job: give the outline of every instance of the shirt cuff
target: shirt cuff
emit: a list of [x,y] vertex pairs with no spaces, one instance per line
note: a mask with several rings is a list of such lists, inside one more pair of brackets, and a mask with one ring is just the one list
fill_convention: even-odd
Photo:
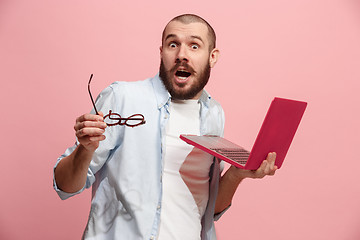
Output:
[[85,184],[84,187],[82,189],[74,193],[68,193],[63,191],[59,188],[58,187],[56,183],[55,176],[55,170],[57,166],[60,161],[59,159],[53,169],[53,187],[55,191],[56,191],[61,200],[65,200],[71,197],[80,193],[85,189]]
[[221,217],[231,206],[231,203],[229,206],[219,213],[215,214],[214,215],[214,221],[218,221]]

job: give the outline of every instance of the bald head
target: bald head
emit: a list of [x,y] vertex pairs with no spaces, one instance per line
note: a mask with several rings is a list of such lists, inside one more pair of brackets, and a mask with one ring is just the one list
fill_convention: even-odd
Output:
[[180,15],[172,19],[166,26],[162,34],[162,42],[164,42],[165,35],[165,31],[167,27],[169,24],[170,23],[174,21],[178,21],[184,24],[196,23],[200,23],[205,24],[208,30],[208,35],[209,47],[210,47],[209,51],[210,51],[216,47],[216,35],[214,30],[208,22],[202,18],[196,15],[192,14],[182,14],[184,15]]

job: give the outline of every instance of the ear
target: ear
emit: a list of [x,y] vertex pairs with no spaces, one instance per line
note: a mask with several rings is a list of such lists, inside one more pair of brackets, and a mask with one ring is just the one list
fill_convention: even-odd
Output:
[[160,57],[162,58],[163,47],[161,45],[159,49],[160,51]]
[[219,49],[215,48],[210,52],[209,63],[211,68],[213,68],[218,60],[220,56],[220,53]]

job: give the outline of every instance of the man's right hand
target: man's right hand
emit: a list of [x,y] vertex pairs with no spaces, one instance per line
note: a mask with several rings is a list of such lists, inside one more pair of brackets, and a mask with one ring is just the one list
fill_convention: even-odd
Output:
[[104,121],[102,112],[99,112],[99,115],[89,114],[85,114],[77,118],[74,128],[76,132],[76,136],[80,144],[71,154],[65,157],[60,161],[55,170],[55,178],[58,188],[67,193],[74,193],[82,189],[86,182],[88,168],[95,150],[99,147],[99,142],[105,139],[104,133],[107,125]]
[[82,115],[76,119],[76,124],[74,125],[74,129],[79,142],[84,148],[90,152],[94,152],[99,146],[99,142],[105,139],[104,133],[107,125],[104,121],[102,112],[99,112],[99,115],[90,114],[86,114]]

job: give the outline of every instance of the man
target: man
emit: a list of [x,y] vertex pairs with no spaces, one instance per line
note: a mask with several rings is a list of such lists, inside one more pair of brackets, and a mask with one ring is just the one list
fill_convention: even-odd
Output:
[[[214,223],[229,206],[238,185],[244,178],[259,178],[276,173],[275,153],[270,153],[257,171],[249,171],[230,167],[223,176],[219,176],[222,168],[218,160],[200,150],[194,149],[179,139],[179,133],[202,135],[209,134],[223,136],[224,122],[224,114],[220,105],[208,95],[204,88],[209,78],[211,69],[218,61],[219,51],[215,45],[216,40],[214,30],[205,20],[195,15],[185,14],[172,19],[164,29],[160,49],[161,61],[159,74],[153,78],[136,82],[115,82],[98,95],[96,106],[100,110],[99,115],[91,114],[84,114],[77,119],[74,127],[78,141],[59,158],[54,168],[54,188],[62,199],[66,199],[92,186],[92,203],[88,223],[84,233],[84,239],[216,239]],[[138,113],[145,117],[146,123],[132,128],[125,126],[107,126],[102,115],[110,111],[126,116]]]

